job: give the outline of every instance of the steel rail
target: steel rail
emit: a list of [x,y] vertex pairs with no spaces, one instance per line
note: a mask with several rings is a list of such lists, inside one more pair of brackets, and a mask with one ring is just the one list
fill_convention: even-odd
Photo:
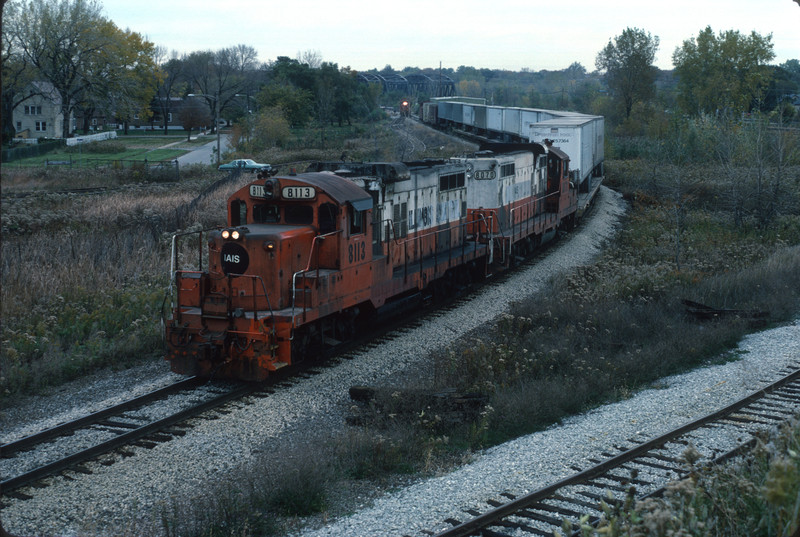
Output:
[[730,405],[677,428],[671,431],[628,450],[593,467],[566,478],[556,483],[510,501],[442,532],[435,534],[435,537],[463,537],[475,534],[480,530],[496,524],[503,519],[554,495],[558,490],[574,485],[584,483],[605,475],[610,469],[617,468],[689,432],[725,417],[776,391],[800,378],[800,370],[796,370],[779,380]]
[[259,389],[254,385],[243,385],[229,392],[157,421],[148,424],[86,449],[20,475],[0,482],[0,491],[4,495],[23,486],[34,482],[45,477],[59,472],[118,448],[135,442],[147,436],[231,401],[242,397]]
[[79,428],[99,422],[110,416],[116,415],[125,411],[142,406],[152,401],[163,398],[173,393],[199,385],[204,381],[197,377],[191,377],[121,403],[53,427],[45,430],[2,445],[0,449],[0,457],[7,458],[15,453],[26,450],[37,444],[42,443],[53,438],[67,434]]

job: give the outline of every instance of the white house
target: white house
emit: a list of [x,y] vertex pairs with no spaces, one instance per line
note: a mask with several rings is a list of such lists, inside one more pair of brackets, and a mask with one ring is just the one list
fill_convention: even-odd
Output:
[[[41,81],[31,83],[26,89],[29,97],[14,108],[12,118],[16,133],[15,137],[22,138],[60,138],[63,134],[63,126],[64,118],[61,107],[61,98],[51,83]],[[70,120],[69,133],[75,129]]]

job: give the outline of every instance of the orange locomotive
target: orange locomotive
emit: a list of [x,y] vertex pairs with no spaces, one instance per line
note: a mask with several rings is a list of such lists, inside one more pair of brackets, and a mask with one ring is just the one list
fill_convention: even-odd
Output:
[[276,370],[353,336],[360,319],[373,317],[377,310],[421,293],[435,294],[510,266],[516,256],[526,254],[561,228],[573,225],[577,211],[577,192],[568,179],[568,157],[558,149],[535,143],[495,146],[466,157],[403,163],[316,163],[306,173],[271,176],[262,175],[229,197],[226,228],[200,233],[200,261],[207,257],[207,269],[177,269],[181,243],[173,238],[172,315],[166,322],[167,358],[176,373],[260,381]]

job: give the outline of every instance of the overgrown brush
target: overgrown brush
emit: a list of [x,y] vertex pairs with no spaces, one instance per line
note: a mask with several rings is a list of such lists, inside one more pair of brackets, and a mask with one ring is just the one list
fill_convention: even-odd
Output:
[[[168,279],[171,234],[177,231],[208,228],[225,224],[227,197],[254,177],[222,175],[212,167],[196,165],[183,168],[181,182],[150,183],[135,169],[78,170],[48,167],[21,169],[2,167],[2,191],[39,191],[23,198],[2,197],[2,243],[0,247],[2,318],[0,357],[0,398],[36,391],[46,386],[61,383],[103,366],[122,367],[162,353],[160,318],[163,294]],[[382,161],[396,159],[397,134],[385,124],[326,129],[324,144],[316,129],[294,132],[294,149],[266,150],[255,156],[279,167],[305,169],[304,161],[318,159],[369,159],[380,148]],[[89,187],[113,187],[104,192],[92,194],[65,194],[65,190]],[[100,145],[124,150],[126,139]],[[139,138],[130,143],[141,145],[146,142]]]
[[713,276],[678,278],[673,270],[643,265],[636,271],[625,246],[611,250],[595,265],[580,269],[567,278],[554,284],[547,293],[517,304],[509,314],[502,317],[489,333],[462,342],[437,361],[436,390],[448,385],[464,392],[477,391],[492,394],[495,416],[490,427],[490,438],[497,442],[538,429],[582,409],[620,396],[663,377],[698,365],[732,348],[745,333],[754,330],[753,320],[744,315],[703,323],[686,313],[683,298],[717,307],[768,312],[771,321],[789,320],[800,308],[800,247],[773,246],[773,252],[756,262],[727,257],[728,269]]
[[225,211],[224,201],[206,200],[178,219],[177,209],[192,200],[203,188],[204,180],[197,180],[171,185],[127,185],[105,193],[90,195],[44,193],[17,199],[4,197],[2,222],[3,240],[0,249],[2,269],[2,345],[0,349],[0,398],[31,392],[81,376],[100,367],[125,367],[161,353],[160,313],[169,270],[169,234],[182,220],[199,219],[204,224],[223,224]]
[[224,479],[213,484],[205,494],[192,498],[175,498],[161,506],[158,521],[138,520],[131,534],[153,534],[155,525],[159,527],[161,534],[167,537],[223,537],[227,536],[250,537],[273,535],[284,535],[292,520],[324,512],[328,507],[328,499],[333,485],[335,468],[327,465],[331,455],[313,448],[294,454],[286,454],[281,463],[276,465],[274,455],[257,457],[251,462],[257,470],[240,479]]
[[[790,537],[800,532],[800,416],[795,416],[784,425],[760,434],[751,453],[717,467],[712,467],[699,460],[699,454],[690,447],[683,456],[689,477],[669,483],[663,496],[637,501],[630,492],[622,502],[602,502],[603,515],[595,527],[583,519],[581,534],[585,536],[600,535],[611,537],[638,535],[653,537],[666,537],[678,535],[688,537],[704,537],[712,534],[731,537]],[[571,523],[567,521],[564,526],[567,535],[571,533]]]

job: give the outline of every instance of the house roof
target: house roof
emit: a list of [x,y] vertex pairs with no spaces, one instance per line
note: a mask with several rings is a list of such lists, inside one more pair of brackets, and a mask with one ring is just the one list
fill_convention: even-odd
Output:
[[53,84],[48,81],[34,81],[30,83],[32,87],[29,93],[31,96],[35,95],[39,95],[46,99],[50,100],[55,105],[60,105],[62,101],[60,95]]

